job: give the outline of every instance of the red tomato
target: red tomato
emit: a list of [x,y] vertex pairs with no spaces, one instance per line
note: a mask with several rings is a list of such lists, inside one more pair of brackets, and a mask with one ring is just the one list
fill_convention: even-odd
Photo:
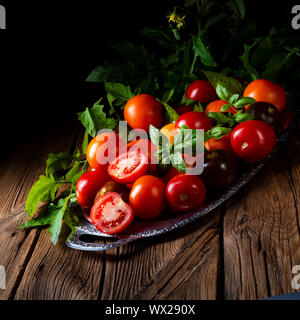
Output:
[[205,202],[206,196],[206,188],[203,182],[199,177],[194,175],[190,175],[180,174],[171,179],[168,183],[165,191],[167,200],[172,209],[176,212],[185,212],[197,209]]
[[90,167],[97,170],[106,170],[108,164],[120,154],[126,151],[126,145],[122,138],[117,135],[118,134],[112,133],[103,133],[98,135],[91,140],[88,146],[87,151],[86,157]]
[[250,121],[246,121],[236,126],[231,135],[231,142],[232,148],[236,155],[245,161],[251,163],[257,162],[262,160],[270,154],[274,148],[276,143],[276,135],[274,131],[270,125],[265,122],[256,120],[252,120]]
[[207,150],[208,151],[221,150],[232,151],[231,142],[230,143],[231,137],[231,132],[222,137],[217,139],[212,138],[205,142],[204,145]]
[[188,112],[180,116],[176,122],[176,129],[179,130],[181,126],[186,125],[187,125],[189,129],[204,129],[204,131],[211,129],[212,125],[213,125],[211,120],[205,115],[205,113],[197,111],[191,111],[193,112]]
[[167,137],[171,144],[172,145],[173,145],[174,137],[176,136],[177,132],[176,128],[175,127],[175,123],[170,123],[166,125],[159,131]]
[[99,190],[106,182],[110,180],[110,178],[105,171],[99,170],[95,170],[93,171],[89,171],[83,174],[78,180],[76,184],[76,195],[78,202],[80,206],[86,209],[90,209],[93,205],[96,195]]
[[246,88],[243,95],[245,97],[252,97],[257,101],[261,101],[270,103],[274,105],[281,111],[285,108],[286,104],[286,94],[284,90],[281,86],[270,81],[265,79],[259,79],[251,82]]
[[92,207],[90,217],[91,221],[98,230],[104,233],[111,234],[116,234],[122,231],[128,227],[132,222],[134,218],[134,214],[132,208],[122,200],[121,196],[114,192],[111,192],[104,195],[98,199]]
[[129,198],[129,202],[136,216],[143,219],[151,219],[156,217],[163,211],[165,203],[164,190],[165,186],[163,182],[159,178],[149,175],[145,175],[136,180],[131,190]]
[[228,112],[233,113],[233,114],[237,112],[233,107],[230,107],[228,111],[221,111],[221,109],[224,105],[229,104],[225,101],[220,99],[215,101],[214,101],[207,105],[205,112],[206,114],[210,112]]
[[199,102],[203,102],[207,103],[214,100],[218,98],[216,91],[209,81],[203,80],[196,80],[190,84],[187,90],[186,95],[187,98]]
[[140,177],[146,173],[148,166],[148,157],[144,153],[134,150],[126,153],[122,154],[118,157],[108,166],[107,171],[110,176],[116,181],[121,183],[128,184],[132,183]]
[[152,140],[144,139],[142,139],[138,140],[132,141],[127,144],[127,151],[139,150],[137,151],[142,152],[148,157],[148,167],[147,174],[154,175],[158,174],[157,173],[156,167],[157,161],[157,159],[154,154],[157,150],[157,147],[150,141]]
[[188,112],[193,111],[193,110],[192,106],[182,106],[177,108],[176,107],[176,111],[178,115],[181,115]]
[[152,96],[148,94],[141,94],[132,98],[126,103],[124,111],[124,117],[127,122],[131,128],[136,129],[143,129],[148,132],[149,130],[149,126],[152,125],[157,128],[159,128],[163,121],[163,115],[162,117],[163,108],[161,104]]

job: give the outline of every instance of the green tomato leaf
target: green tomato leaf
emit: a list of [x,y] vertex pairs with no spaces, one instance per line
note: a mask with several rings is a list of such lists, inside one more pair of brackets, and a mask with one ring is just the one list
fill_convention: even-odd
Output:
[[131,91],[130,86],[126,86],[120,83],[116,83],[106,82],[105,85],[105,89],[110,96],[108,96],[108,100],[111,107],[112,106],[114,101],[117,106],[123,105],[123,109],[124,108],[127,101],[131,99],[134,95]]
[[100,129],[115,129],[118,123],[115,119],[107,117],[104,111],[103,110],[104,106],[99,104],[99,102],[96,102],[92,108],[86,108],[86,110],[82,112],[78,113],[78,118],[91,136],[95,137],[97,133]]
[[218,83],[221,83],[226,86],[230,94],[230,95],[237,94],[242,94],[243,90],[241,83],[235,79],[231,77],[226,76],[222,74],[216,73],[214,72],[201,70],[207,78],[212,85],[213,85],[215,89]]
[[65,170],[69,167],[71,163],[73,158],[71,154],[66,152],[61,152],[57,154],[51,153],[48,155],[48,159],[46,161],[46,173],[47,177],[50,177],[50,175],[60,171]]
[[28,195],[25,207],[25,209],[29,216],[32,216],[36,210],[36,209],[38,205],[42,200],[42,202],[53,201],[55,197],[55,195],[57,191],[62,184],[63,183],[57,183],[52,175],[48,177],[41,175],[39,178],[39,180],[35,182]]
[[205,45],[200,35],[193,37],[193,46],[195,53],[199,56],[201,61],[203,65],[210,67],[216,67],[217,65],[210,52],[209,51],[208,47],[206,46]]
[[77,215],[73,213],[71,209],[67,207],[67,208],[64,215],[64,220],[67,225],[71,230],[71,231],[66,240],[67,241],[69,240],[72,235],[76,232],[76,227],[79,223],[79,219]]
[[260,78],[259,74],[255,67],[252,66],[250,62],[250,52],[253,47],[262,39],[260,38],[259,38],[255,40],[255,42],[251,45],[244,45],[244,52],[242,56],[240,56],[240,60],[241,59],[245,69],[249,74],[252,80],[255,80]]
[[89,134],[87,130],[85,130],[85,131],[82,143],[82,154],[85,155],[86,155],[87,150],[89,142]]

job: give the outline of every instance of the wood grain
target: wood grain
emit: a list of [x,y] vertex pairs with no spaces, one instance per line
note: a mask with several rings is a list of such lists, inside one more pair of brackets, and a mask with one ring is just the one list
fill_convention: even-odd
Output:
[[295,137],[286,145],[271,165],[267,168],[239,193],[227,203],[227,212],[224,218],[224,253],[225,275],[225,299],[259,299],[280,294],[292,292],[291,281],[293,276],[291,272],[293,266],[300,263],[299,203],[300,163],[300,142],[299,138]]
[[25,215],[24,206],[28,192],[33,184],[44,171],[44,166],[48,153],[69,150],[76,135],[76,130],[73,123],[70,122],[62,127],[54,128],[52,132],[43,134],[37,137],[29,143],[22,145],[18,150],[14,150],[0,161],[0,201],[1,205],[0,212],[0,264],[4,266],[6,270],[6,281],[7,289],[0,291],[0,299],[12,299],[14,295],[33,250],[38,240],[40,231],[35,229],[23,231],[18,230],[18,226]]

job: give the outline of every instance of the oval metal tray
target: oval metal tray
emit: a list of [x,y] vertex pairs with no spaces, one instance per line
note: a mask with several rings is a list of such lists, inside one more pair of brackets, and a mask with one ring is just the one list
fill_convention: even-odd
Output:
[[[174,230],[184,226],[207,214],[223,203],[237,192],[251,180],[260,170],[264,168],[267,164],[275,155],[284,143],[288,136],[295,126],[295,121],[297,117],[295,116],[293,121],[288,130],[280,134],[277,139],[277,143],[275,148],[271,155],[261,162],[248,167],[237,181],[231,186],[220,192],[214,199],[210,199],[203,208],[175,217],[163,217],[158,221],[142,221],[136,219],[132,225],[121,233],[117,235],[110,235],[99,232],[82,214],[81,220],[75,232],[66,243],[68,247],[79,250],[90,251],[104,251],[112,249],[137,240],[143,238],[157,236]],[[91,239],[85,236],[113,238],[114,242],[100,244],[89,240]]]

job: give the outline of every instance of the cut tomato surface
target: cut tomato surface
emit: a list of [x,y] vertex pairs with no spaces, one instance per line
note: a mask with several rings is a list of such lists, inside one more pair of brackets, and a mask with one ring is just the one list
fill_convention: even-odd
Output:
[[128,227],[132,222],[134,218],[134,214],[132,208],[127,204],[123,201],[120,195],[114,192],[110,192],[99,198],[95,203],[91,210],[90,219],[94,226],[100,231],[104,233],[111,234],[116,234],[122,231]]
[[147,156],[143,153],[136,150],[134,150],[123,154],[116,158],[108,167],[107,171],[110,176],[116,181],[121,183],[128,184],[132,183],[140,177],[145,174],[148,168],[148,163],[149,161]]

